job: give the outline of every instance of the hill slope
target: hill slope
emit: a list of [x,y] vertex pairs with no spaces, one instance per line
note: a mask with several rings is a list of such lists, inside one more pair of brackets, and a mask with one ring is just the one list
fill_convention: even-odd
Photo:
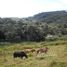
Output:
[[32,17],[28,18],[30,20],[33,22],[45,22],[50,23],[55,22],[59,23],[57,22],[65,22],[66,24],[67,20],[67,12],[65,11],[53,11],[51,12],[44,12],[37,14]]

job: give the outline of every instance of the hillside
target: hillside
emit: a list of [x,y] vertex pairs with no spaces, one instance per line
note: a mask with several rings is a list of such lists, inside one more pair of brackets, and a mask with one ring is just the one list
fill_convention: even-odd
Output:
[[[12,17],[6,18],[0,18],[0,22],[4,20],[4,19],[11,19],[11,20],[19,22],[20,21],[25,23],[26,22],[44,22],[51,23],[53,22],[56,23],[54,22],[58,23],[58,22],[62,23],[60,22],[65,23],[63,22],[67,23],[67,11],[52,11],[50,12],[43,12],[36,14],[33,16],[32,16],[25,18]],[[5,20],[5,21],[6,21],[7,20]]]
[[9,41],[15,41],[13,42],[18,41],[41,41],[45,40],[45,37],[49,34],[58,36],[67,35],[67,12],[65,11],[54,11],[52,12],[43,12],[35,15],[31,17],[24,18],[20,18],[16,17],[18,18],[13,17],[9,18],[0,18],[0,41],[6,40]]
[[[59,23],[57,22],[62,23],[60,22],[64,23],[65,22],[66,24],[67,20],[67,12],[65,11],[53,11],[51,12],[44,12],[37,14],[32,17],[31,16],[31,21],[35,22],[33,21],[38,22],[45,22],[50,23],[54,22],[55,24],[55,22]],[[30,18],[29,17],[29,19],[30,19]]]
[[[65,11],[55,11],[53,12],[43,12],[35,15],[31,17],[23,18],[14,17],[6,18],[0,18],[0,67],[67,67],[67,59],[66,61],[67,57],[67,12]],[[26,57],[22,54],[22,50],[28,57],[29,58],[24,58]],[[18,54],[15,52],[19,52]],[[17,54],[14,54],[15,53]]]

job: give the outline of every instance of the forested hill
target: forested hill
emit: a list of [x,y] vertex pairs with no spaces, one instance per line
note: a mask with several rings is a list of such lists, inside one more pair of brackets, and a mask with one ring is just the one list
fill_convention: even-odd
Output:
[[[4,20],[5,19],[11,20],[14,21],[19,22],[19,21],[24,23],[31,22],[39,22],[52,23],[67,23],[67,11],[53,11],[51,12],[44,12],[36,14],[33,16],[25,18],[12,17],[8,18],[0,18],[0,22]],[[6,23],[6,20],[5,21]]]
[[56,23],[54,22],[59,23],[57,22],[61,23],[64,23],[65,22],[66,24],[67,20],[67,12],[65,11],[53,11],[51,12],[43,12],[35,15],[31,18],[34,23],[34,21],[37,22],[44,22],[51,23],[53,22]]
[[25,18],[14,18],[16,17],[12,18],[13,17],[9,18],[0,18],[0,41],[6,40],[9,41],[15,41],[13,42],[18,41],[40,41],[45,40],[45,38],[48,34],[55,35],[62,35],[60,36],[65,35],[67,35],[67,12],[65,11],[56,11],[52,12],[45,12],[37,14],[31,17]]

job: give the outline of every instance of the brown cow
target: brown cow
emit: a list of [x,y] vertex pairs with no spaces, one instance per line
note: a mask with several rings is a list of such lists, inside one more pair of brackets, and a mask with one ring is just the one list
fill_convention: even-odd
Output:
[[31,49],[31,51],[32,53],[36,51],[35,49]]
[[27,53],[33,52],[32,53],[36,51],[35,49],[26,49],[24,51]]
[[48,49],[46,46],[45,48],[41,48],[37,50],[37,55],[40,51],[40,53],[47,53]]

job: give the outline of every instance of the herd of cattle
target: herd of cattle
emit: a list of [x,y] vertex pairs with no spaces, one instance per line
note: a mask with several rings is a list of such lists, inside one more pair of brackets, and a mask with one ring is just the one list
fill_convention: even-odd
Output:
[[45,53],[47,53],[49,48],[47,47],[44,48],[34,49],[27,49],[23,51],[17,51],[13,53],[13,57],[16,58],[18,57],[23,58],[23,57],[28,58],[27,52],[28,53],[33,52],[31,53],[36,52],[36,54],[43,53],[47,54]]

